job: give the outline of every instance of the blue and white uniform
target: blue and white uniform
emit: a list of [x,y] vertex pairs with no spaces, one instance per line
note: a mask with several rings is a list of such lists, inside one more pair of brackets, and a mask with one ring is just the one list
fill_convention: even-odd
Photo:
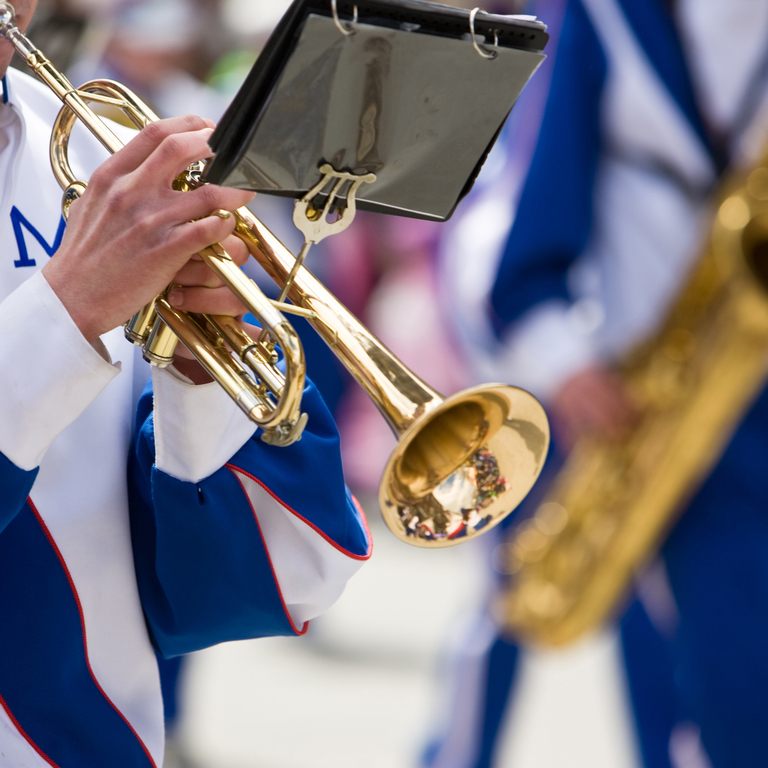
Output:
[[[307,622],[337,600],[347,580],[370,555],[371,544],[364,518],[344,485],[335,424],[313,386],[308,384],[303,405],[310,421],[301,441],[286,449],[263,444],[251,424],[216,384],[193,386],[170,370],[152,372],[117,328],[92,346],[86,342],[40,272],[62,239],[60,192],[46,156],[51,126],[59,105],[45,87],[12,69],[4,80],[0,115],[0,474],[0,764],[2,768],[161,766],[163,757],[163,715],[153,643],[165,657],[177,655],[227,640],[304,632]],[[84,167],[98,164],[105,156],[94,140],[83,136],[77,154]]]
[[[711,213],[712,195],[725,168],[750,166],[768,145],[768,5],[758,0],[737,0],[726,5],[710,0],[570,0],[563,24],[549,97],[536,149],[490,295],[493,322],[502,341],[495,375],[532,391],[545,402],[572,375],[595,363],[610,363],[657,327],[699,252]],[[669,766],[668,748],[657,736],[681,720],[693,721],[701,730],[701,739],[713,768],[768,764],[768,748],[762,734],[768,722],[768,661],[762,640],[768,627],[768,488],[764,481],[768,450],[768,395],[760,394],[726,452],[666,542],[662,554],[674,603],[669,646],[662,644],[635,603],[624,621],[636,627],[633,639],[624,631],[628,675],[646,766]],[[461,745],[463,763],[443,748],[433,765],[440,768],[490,766],[497,732],[515,668],[517,650],[486,625],[477,643],[475,697],[484,710]],[[666,682],[642,674],[653,663],[664,667]],[[641,658],[650,648],[635,640],[643,636],[660,646]]]

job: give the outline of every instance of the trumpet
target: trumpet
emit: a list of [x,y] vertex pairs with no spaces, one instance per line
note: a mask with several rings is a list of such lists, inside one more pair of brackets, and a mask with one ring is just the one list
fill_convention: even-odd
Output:
[[[160,367],[171,363],[179,339],[263,433],[262,440],[284,447],[299,439],[308,417],[300,411],[306,368],[300,340],[282,312],[303,315],[369,395],[400,440],[385,468],[378,495],[385,522],[397,537],[413,545],[434,548],[457,544],[492,528],[523,500],[541,471],[549,443],[549,426],[541,404],[527,392],[502,384],[484,385],[444,398],[404,366],[311,273],[247,208],[237,209],[235,234],[245,242],[251,254],[281,289],[281,302],[270,301],[217,243],[200,252],[202,259],[259,321],[264,331],[258,339],[249,337],[232,318],[188,314],[172,308],[163,293],[126,323],[126,338],[143,347],[145,360]],[[110,152],[117,152],[123,144],[88,104],[95,103],[119,109],[139,129],[158,118],[136,95],[114,80],[93,80],[76,89],[18,29],[12,5],[0,1],[0,30],[31,69],[65,104],[54,123],[51,140],[51,161],[54,174],[64,190],[62,206],[65,217],[72,202],[84,193],[86,184],[74,176],[67,157],[71,131],[79,118]],[[202,165],[196,164],[175,181],[178,189],[185,190],[201,184]],[[277,368],[276,344],[282,350],[286,370]],[[307,197],[296,206],[308,207]]]

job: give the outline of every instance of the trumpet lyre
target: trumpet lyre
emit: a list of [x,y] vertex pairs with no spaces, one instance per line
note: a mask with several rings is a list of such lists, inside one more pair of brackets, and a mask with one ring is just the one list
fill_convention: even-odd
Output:
[[[242,409],[263,431],[263,439],[277,445],[287,445],[299,438],[307,417],[299,411],[306,372],[300,340],[280,310],[303,314],[371,397],[400,440],[387,464],[378,495],[388,527],[404,541],[423,547],[450,546],[488,530],[514,509],[529,491],[542,467],[549,443],[548,422],[540,404],[525,391],[501,384],[479,386],[445,399],[400,363],[301,263],[304,250],[297,259],[246,207],[236,211],[236,233],[293,305],[273,304],[217,244],[207,248],[199,255],[255,316],[265,330],[261,337],[253,340],[228,318],[189,315],[173,309],[162,294],[125,326],[128,339],[143,346],[145,358],[154,365],[169,365],[177,340],[181,340]],[[156,118],[141,100],[117,82],[97,80],[75,89],[16,27],[12,5],[0,1],[0,32],[65,105],[55,123],[51,141],[51,163],[64,192],[63,210],[85,190],[85,183],[74,177],[67,158],[69,136],[79,118],[110,152],[117,152],[123,144],[87,104],[97,102],[119,108],[139,129]],[[177,181],[180,190],[200,183],[199,168],[193,167]],[[300,214],[310,218],[316,213],[307,197],[296,206]],[[284,356],[284,371],[276,366],[275,343]],[[330,176],[349,176],[328,168]],[[306,242],[319,241],[314,234]]]

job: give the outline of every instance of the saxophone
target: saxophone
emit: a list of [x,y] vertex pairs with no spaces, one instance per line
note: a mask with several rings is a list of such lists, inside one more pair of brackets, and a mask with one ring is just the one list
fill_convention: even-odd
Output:
[[518,525],[502,546],[500,563],[509,578],[496,606],[501,622],[512,634],[535,644],[562,646],[606,621],[619,604],[639,567],[653,557],[678,514],[718,460],[738,425],[768,377],[768,151],[765,147],[761,161],[749,171],[730,178],[722,188],[707,240],[699,259],[657,333],[634,350],[616,367],[628,390],[640,406],[641,417],[622,445],[593,435],[576,444],[533,516]]

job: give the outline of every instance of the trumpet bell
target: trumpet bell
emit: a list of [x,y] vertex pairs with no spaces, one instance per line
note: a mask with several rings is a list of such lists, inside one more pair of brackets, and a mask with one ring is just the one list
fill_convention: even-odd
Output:
[[417,417],[400,436],[398,444],[386,465],[379,491],[379,501],[386,524],[397,537],[413,545],[429,548],[452,546],[490,529],[511,512],[525,497],[538,477],[546,457],[549,441],[548,421],[542,407],[532,395],[515,387],[499,384],[489,384],[469,389],[445,399],[430,411]]

